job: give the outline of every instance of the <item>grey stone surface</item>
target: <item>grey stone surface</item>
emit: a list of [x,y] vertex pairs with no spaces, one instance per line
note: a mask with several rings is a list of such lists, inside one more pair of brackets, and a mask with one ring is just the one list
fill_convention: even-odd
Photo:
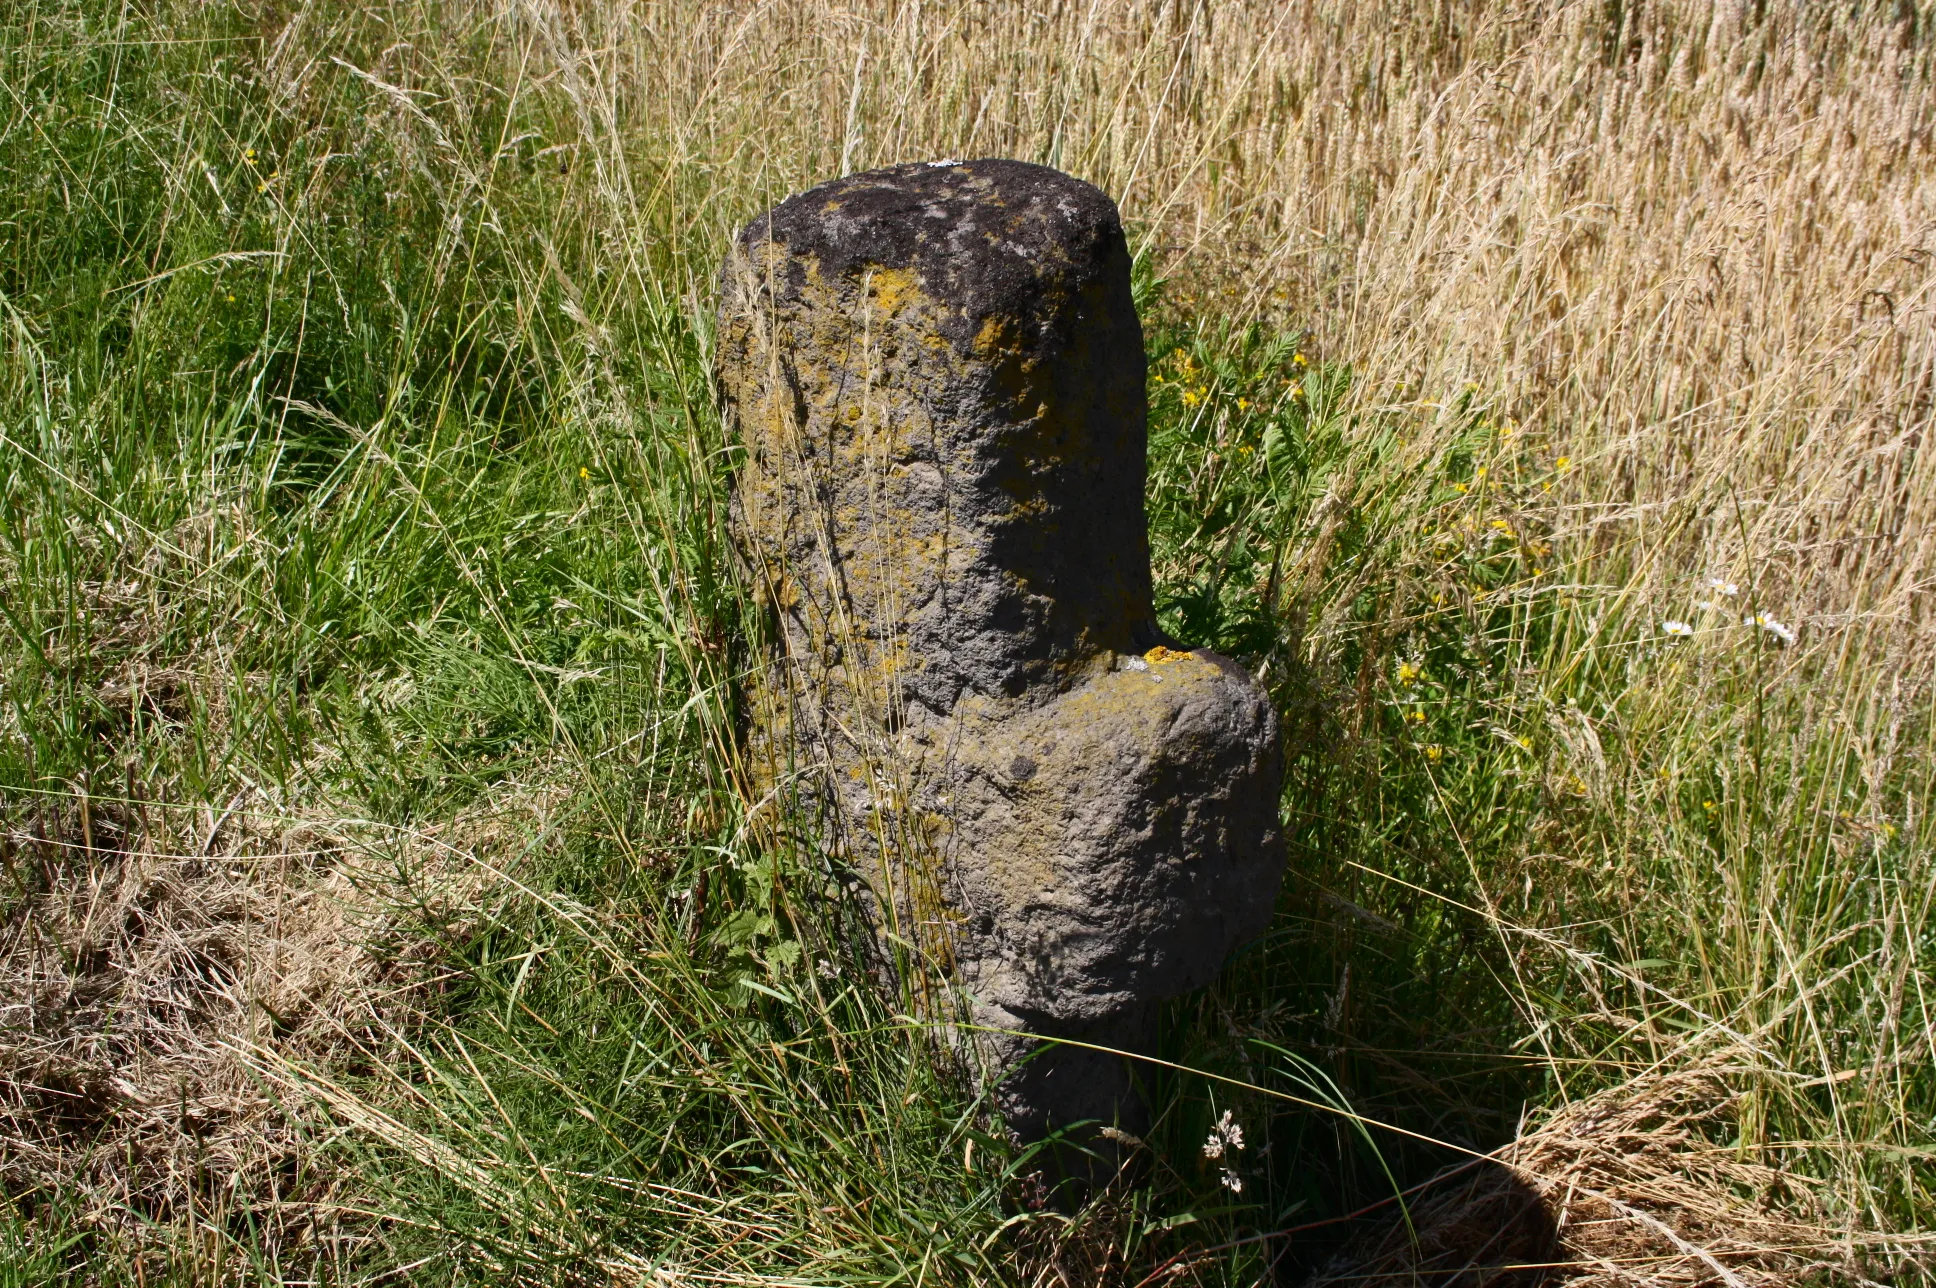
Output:
[[747,453],[734,489],[734,534],[748,573],[779,628],[749,692],[754,757],[763,785],[806,784],[843,854],[867,879],[878,924],[921,950],[965,994],[973,1021],[1003,1031],[979,1043],[1009,1125],[1026,1137],[1082,1117],[1140,1121],[1123,1060],[1065,1046],[1034,1052],[1023,1031],[1132,1050],[1146,1048],[1155,1001],[1208,983],[1232,947],[1265,928],[1284,866],[1276,809],[1281,773],[1276,715],[1261,689],[1235,662],[1167,640],[1154,624],[1143,489],[1146,466],[1145,362],[1116,207],[1096,188],[1042,166],[986,160],[900,166],[841,179],[787,200],[745,228],[723,268],[717,369],[724,410]]

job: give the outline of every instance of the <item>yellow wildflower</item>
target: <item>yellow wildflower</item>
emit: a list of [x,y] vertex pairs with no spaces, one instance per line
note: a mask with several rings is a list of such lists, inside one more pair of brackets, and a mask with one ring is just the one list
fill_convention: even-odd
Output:
[[1443,759],[1444,748],[1438,744],[1430,744],[1423,749],[1426,757],[1431,763],[1438,763]]
[[1408,685],[1415,683],[1420,677],[1420,669],[1412,663],[1401,663],[1398,668],[1397,677],[1400,683]]
[[1569,456],[1562,455],[1556,458],[1554,465],[1555,471],[1562,474],[1569,471],[1572,463]]
[[581,467],[579,474],[580,480],[587,480],[590,478],[589,469],[586,467]]

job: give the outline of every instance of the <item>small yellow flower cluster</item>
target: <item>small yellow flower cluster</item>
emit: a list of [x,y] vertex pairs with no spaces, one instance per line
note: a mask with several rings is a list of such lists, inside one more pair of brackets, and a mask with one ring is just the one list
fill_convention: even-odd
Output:
[[[1182,384],[1181,399],[1186,407],[1196,407],[1205,401],[1208,394],[1207,381],[1202,378],[1202,373],[1196,361],[1181,347],[1173,350],[1166,362],[1175,370],[1168,382]],[[1160,370],[1153,375],[1153,383],[1162,384],[1167,382]]]
[[[279,170],[270,172],[267,177],[259,181],[256,186],[256,193],[261,194],[266,193],[271,183],[279,177]],[[252,146],[243,150],[242,159],[246,165],[253,168],[257,165],[258,153]]]
[[1416,683],[1421,677],[1420,667],[1408,662],[1399,664],[1397,676],[1400,683],[1408,686]]

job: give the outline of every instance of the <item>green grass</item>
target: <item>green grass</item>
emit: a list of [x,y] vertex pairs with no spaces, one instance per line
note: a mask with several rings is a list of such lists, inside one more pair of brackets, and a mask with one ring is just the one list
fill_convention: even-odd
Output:
[[[373,989],[257,1037],[246,1064],[300,1136],[279,1179],[161,1178],[139,1150],[102,1162],[130,1109],[93,1109],[61,1137],[71,1168],[5,1156],[0,1283],[257,1281],[640,1282],[656,1268],[812,1282],[1012,1282],[1054,1263],[1131,1283],[1180,1255],[1197,1282],[1254,1283],[1284,1248],[1255,1234],[1337,1217],[1513,1136],[1523,1116],[1623,1085],[1643,1071],[1725,1056],[1737,1090],[1706,1144],[1778,1166],[1836,1228],[1913,1232],[1929,1226],[1936,1097],[1929,1056],[1931,693],[1878,677],[1859,627],[1789,650],[1737,618],[1760,607],[1756,568],[1709,569],[1684,545],[1603,539],[1579,517],[1603,481],[1475,388],[1411,394],[1301,328],[1228,323],[1139,267],[1152,364],[1151,524],[1165,627],[1250,661],[1286,713],[1291,874],[1272,931],[1166,1016],[1145,1187],[1109,1195],[1073,1226],[1024,1179],[1037,1163],[990,1133],[971,1089],[856,967],[850,916],[805,843],[748,836],[731,755],[741,610],[722,540],[732,456],[710,403],[708,309],[719,228],[756,213],[764,177],[736,188],[655,160],[655,143],[583,118],[568,94],[502,73],[519,33],[455,7],[311,11],[301,67],[269,45],[270,11],[29,3],[0,7],[0,798],[9,961],[31,940],[78,978],[119,941],[47,911],[101,873],[175,853],[204,868],[284,853],[301,827],[328,834],[321,866],[355,873]],[[1245,1123],[1244,1190],[1229,1194],[1198,1147],[1225,1109]],[[14,1135],[44,1130],[50,1065],[17,1064],[7,1114]],[[1334,1242],[1334,1226],[1295,1240],[1285,1266],[1312,1266]],[[1722,611],[1692,608],[1715,573],[1740,583]]]

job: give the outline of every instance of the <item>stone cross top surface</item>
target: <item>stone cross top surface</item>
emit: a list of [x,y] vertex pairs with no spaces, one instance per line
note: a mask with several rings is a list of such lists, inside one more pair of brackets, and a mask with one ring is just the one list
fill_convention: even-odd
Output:
[[750,750],[765,784],[796,784],[818,808],[831,845],[866,883],[868,908],[885,940],[918,945],[985,1032],[975,1046],[1009,1127],[1026,1139],[1084,1117],[1140,1125],[1126,1061],[1081,1047],[1039,1044],[1037,1035],[1132,1051],[1148,1050],[1156,1002],[1210,982],[1232,946],[1263,931],[1285,863],[1277,813],[1281,768],[1277,718],[1264,692],[1237,663],[1169,640],[1155,625],[1143,494],[1146,466],[1145,362],[1120,215],[1102,191],[1052,169],[1006,159],[903,165],[842,178],[789,199],[746,226],[723,267],[717,372],[725,413],[746,452],[734,492],[734,536],[748,575],[778,627],[750,688]]

